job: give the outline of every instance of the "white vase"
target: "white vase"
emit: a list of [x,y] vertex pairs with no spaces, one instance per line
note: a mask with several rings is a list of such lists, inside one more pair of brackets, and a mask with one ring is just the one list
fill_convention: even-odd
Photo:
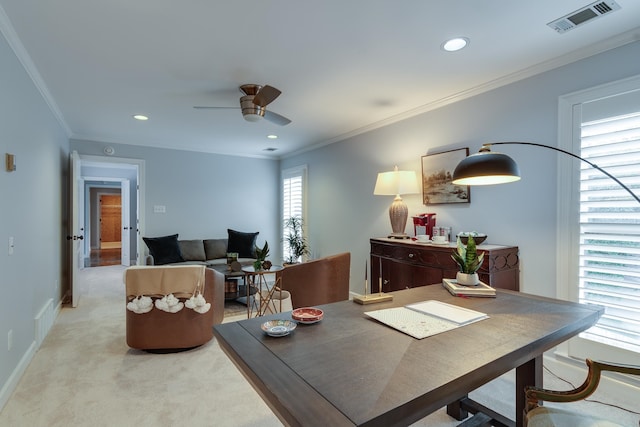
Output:
[[457,283],[463,285],[470,286],[474,286],[478,284],[479,284],[479,278],[477,273],[467,274],[468,273],[457,272],[456,279]]

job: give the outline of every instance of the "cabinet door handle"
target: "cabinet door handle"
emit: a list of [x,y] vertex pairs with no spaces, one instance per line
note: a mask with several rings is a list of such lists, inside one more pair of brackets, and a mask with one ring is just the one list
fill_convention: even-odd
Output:
[[409,258],[413,258],[414,256],[413,252],[412,254],[411,252],[409,255]]

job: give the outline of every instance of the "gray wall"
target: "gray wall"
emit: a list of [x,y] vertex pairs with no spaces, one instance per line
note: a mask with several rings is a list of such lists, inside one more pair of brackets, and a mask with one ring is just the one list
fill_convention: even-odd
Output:
[[[106,144],[116,148],[116,157],[145,160],[145,176],[142,180],[145,186],[145,201],[144,236],[153,237],[178,233],[180,239],[202,239],[227,237],[227,228],[243,231],[259,231],[257,242],[261,247],[267,240],[272,250],[270,258],[276,260],[281,258],[279,232],[280,228],[279,169],[278,161],[265,159],[237,157],[177,150],[143,147],[121,144],[108,144],[87,141],[71,140],[71,148],[81,155],[104,156],[103,151]],[[166,206],[166,213],[154,213],[154,205]]]
[[[34,318],[50,298],[57,307],[61,299],[61,284],[65,282],[66,222],[66,191],[68,167],[68,138],[4,38],[0,36],[0,139],[0,154],[3,158],[0,173],[0,299],[0,409],[8,396],[7,391],[14,386],[36,350]],[[16,155],[17,171],[5,172],[4,153]],[[8,255],[8,239],[14,237],[15,247],[13,256]],[[10,330],[13,335],[12,349],[8,351],[8,336]]]
[[[383,236],[390,231],[388,208],[394,197],[372,195],[377,173],[392,170],[394,165],[421,173],[421,155],[458,148],[469,147],[471,153],[477,152],[483,142],[512,141],[529,141],[552,145],[557,143],[557,108],[559,96],[640,73],[640,43],[637,42],[491,91],[350,139],[284,159],[281,168],[287,168],[302,164],[308,164],[309,200],[308,210],[309,242],[315,254],[322,255],[344,251],[352,251],[351,290],[360,293],[364,274],[364,260],[368,258],[370,237]],[[497,149],[513,157],[520,165],[522,178],[520,182],[499,186],[471,187],[471,204],[423,206],[421,195],[410,195],[403,197],[409,208],[409,216],[425,212],[436,212],[437,225],[452,227],[454,232],[475,230],[488,233],[487,243],[519,246],[521,259],[521,290],[550,297],[556,294],[556,196],[557,154],[551,150],[520,146],[504,146]],[[413,232],[412,225],[408,223],[406,232]]]

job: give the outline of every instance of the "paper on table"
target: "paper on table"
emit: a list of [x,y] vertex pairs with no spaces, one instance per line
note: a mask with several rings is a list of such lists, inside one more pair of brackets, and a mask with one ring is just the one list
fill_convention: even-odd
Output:
[[488,318],[487,314],[434,300],[430,300],[401,307],[390,308],[367,312],[365,314],[387,325],[416,338],[421,339],[467,325],[474,322]]
[[459,325],[464,325],[488,318],[487,314],[480,312],[457,306],[434,300],[429,300],[423,302],[407,305],[406,308],[453,322]]
[[461,326],[451,322],[413,310],[402,307],[391,308],[365,312],[366,315],[383,323],[399,331],[418,339],[421,339],[457,328]]

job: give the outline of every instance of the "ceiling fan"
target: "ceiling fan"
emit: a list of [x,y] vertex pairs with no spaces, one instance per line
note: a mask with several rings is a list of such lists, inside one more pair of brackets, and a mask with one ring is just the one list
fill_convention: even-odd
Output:
[[240,91],[245,95],[240,97],[240,107],[224,107],[202,106],[194,106],[195,109],[235,109],[240,108],[244,119],[251,122],[257,122],[263,118],[275,124],[283,126],[289,124],[291,120],[278,114],[267,110],[266,106],[275,100],[281,94],[280,90],[268,85],[263,86],[254,84],[246,84],[239,87]]

